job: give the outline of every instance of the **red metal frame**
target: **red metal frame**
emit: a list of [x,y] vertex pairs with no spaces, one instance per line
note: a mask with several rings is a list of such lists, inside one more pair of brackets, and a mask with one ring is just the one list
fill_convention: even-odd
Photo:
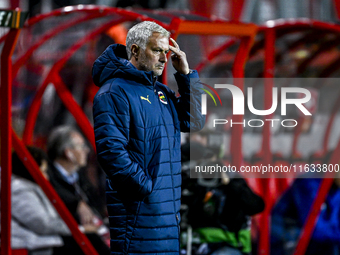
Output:
[[94,150],[95,151],[96,151],[95,140],[93,129],[91,124],[87,117],[81,108],[75,100],[65,84],[64,83],[60,76],[56,74],[53,79],[54,83],[55,81],[54,86],[59,97],[62,101],[65,106],[74,117],[79,127],[80,127],[84,134],[88,139]]
[[299,65],[298,69],[298,73],[301,73],[305,71],[305,70],[312,61],[317,57],[324,52],[328,51],[336,47],[340,44],[340,36],[332,40],[327,42],[323,44],[314,52]]
[[[317,219],[320,213],[321,207],[324,202],[333,183],[335,173],[327,172],[323,180],[322,181],[317,194],[309,211],[309,213],[304,225],[301,231],[298,243],[295,250],[294,255],[298,255],[305,254],[306,251],[316,224]],[[340,141],[339,141],[336,148],[332,154],[331,160],[330,160],[329,164],[338,164],[340,157]]]
[[[62,9],[56,10],[48,14],[38,16],[30,20],[29,24],[34,24],[46,18],[48,18],[54,15],[60,15],[66,12],[68,13],[80,11],[83,12],[90,13],[94,16],[98,16],[98,17],[107,15],[111,13],[118,13],[126,16],[118,20],[108,22],[95,30],[90,34],[73,45],[58,62],[56,62],[43,83],[35,97],[30,108],[27,116],[26,125],[24,130],[23,139],[26,144],[30,144],[32,142],[32,138],[35,122],[40,108],[42,95],[50,81],[51,83],[55,79],[59,79],[57,74],[69,58],[83,45],[101,33],[114,25],[122,23],[126,21],[131,21],[139,18],[143,20],[153,20],[145,16],[132,12],[117,8],[86,6],[80,9],[76,6],[72,7],[66,7]],[[19,68],[34,50],[39,46],[43,44],[46,40],[50,39],[51,35],[49,34],[48,36],[44,36],[41,42],[39,42],[31,47],[28,54],[25,54],[20,60],[20,64],[15,67]],[[94,149],[95,149],[93,132],[89,125],[79,125],[82,130],[83,130],[84,134],[89,140]],[[79,108],[73,101],[67,102],[71,109],[75,112]],[[84,119],[82,114],[77,114],[72,116],[74,116],[78,124]],[[91,17],[86,17],[75,22],[73,25],[79,24],[79,22],[93,18]],[[57,31],[51,33],[56,34],[67,28],[68,27],[62,26]],[[166,25],[159,22],[162,26],[166,27]]]
[[235,21],[239,21],[241,17],[241,16],[245,1],[243,0],[229,0],[229,2],[231,6],[229,15],[230,19],[230,20]]
[[229,40],[221,46],[218,48],[209,53],[208,56],[195,67],[195,70],[197,70],[197,72],[201,72],[201,71],[205,66],[206,65],[212,60],[216,57],[220,55],[220,54],[231,46],[236,43],[236,39],[232,39],[230,40]]
[[[41,101],[44,92],[48,84],[51,82],[53,83],[54,79],[60,79],[58,74],[60,70],[71,56],[82,46],[86,43],[90,41],[95,37],[112,26],[128,20],[125,18],[122,19],[117,21],[111,21],[105,24],[94,30],[94,31],[77,42],[70,48],[63,55],[54,65],[40,87],[36,95],[33,100],[28,112],[26,119],[26,123],[23,135],[23,140],[26,144],[30,144],[32,141],[33,132],[35,123],[40,109]],[[79,127],[84,131],[84,134],[91,143],[91,144],[95,150],[94,141],[94,136],[92,131],[92,126],[90,130],[84,130],[84,126],[80,125]],[[75,103],[75,99],[67,103],[74,110],[80,107]],[[78,123],[83,119],[80,115],[73,115]]]
[[16,250],[12,250],[12,255],[28,255],[28,250],[24,249],[14,249]]
[[[39,41],[31,46],[24,55],[17,60],[14,65],[14,74],[16,74],[20,67],[25,64],[25,63],[35,50],[47,41],[58,34],[71,27],[79,24],[86,21],[97,18],[106,16],[110,14],[118,13],[124,16],[125,20],[120,20],[120,24],[125,21],[134,20],[142,17],[136,13],[122,9],[116,8],[103,7],[93,6],[85,6],[82,8],[75,6],[70,7],[66,7],[61,9],[54,10],[53,12],[41,15],[34,17],[27,22],[29,24],[26,26],[31,26],[45,19],[55,16],[63,15],[72,13],[77,12],[83,12],[87,15],[71,22],[66,24],[62,24],[43,36]],[[147,17],[143,17],[143,20],[147,20]]]
[[339,0],[333,0],[333,1],[335,7],[337,18],[340,19],[340,4]]
[[[58,26],[55,30],[46,34],[23,55],[15,64],[12,73],[10,69],[11,65],[2,64],[2,73],[16,74],[19,69],[34,51],[45,42],[62,31],[81,22],[113,13],[118,13],[123,16],[122,20],[107,23],[98,28],[86,37],[75,43],[60,59],[54,66],[42,84],[29,110],[23,139],[24,143],[31,143],[34,125],[40,106],[41,98],[48,83],[53,82],[59,96],[74,117],[94,148],[94,141],[92,126],[77,104],[59,76],[59,71],[70,57],[83,45],[112,25],[125,21],[138,19],[145,20],[153,20],[146,16],[122,9],[105,7],[87,6],[81,7],[75,6],[56,10],[48,14],[38,16],[28,21],[28,27],[46,18],[74,12],[83,12],[87,15],[76,20],[70,24]],[[172,22],[168,25],[159,23],[171,31],[172,36],[176,38],[179,34],[228,35],[240,37],[241,41],[239,49],[236,55],[233,70],[236,85],[243,90],[244,67],[248,57],[257,29],[256,25],[239,23],[227,24],[221,21],[210,21],[210,23],[199,21],[187,21],[174,16]],[[311,28],[336,33],[340,32],[339,26],[322,22],[304,19],[286,21],[272,21],[270,25],[260,28],[260,31],[265,31],[265,69],[264,76],[272,79],[275,59],[275,37],[280,37],[281,33],[275,36],[275,32],[286,30],[291,32],[306,28]],[[297,252],[302,252],[308,243],[314,225],[309,223],[315,222],[319,207],[327,194],[330,183],[326,178],[321,186],[318,196],[314,202],[313,208],[306,223],[303,234],[297,248]],[[10,176],[10,147],[11,142],[10,121],[6,123],[1,122],[2,164],[2,180],[9,180]],[[242,163],[242,139],[243,125],[237,125],[232,130],[232,150],[233,165],[240,167]],[[263,254],[269,254],[269,214],[266,214],[261,236],[259,251]],[[270,143],[270,128],[264,126],[263,133],[264,137],[262,145],[262,150],[264,157],[264,162],[271,162]],[[10,91],[1,92],[1,98],[2,120],[4,115],[10,120],[10,97],[7,96]],[[197,66],[199,70],[222,51],[234,44],[237,40],[231,40],[216,50],[210,53],[206,61]],[[265,109],[270,108],[272,97],[271,89],[273,85],[271,82],[265,84]],[[21,152],[21,157],[27,157],[27,152],[14,135],[16,150]],[[2,208],[10,207],[8,195],[1,199]],[[1,82],[8,85],[11,80],[11,76],[2,75]],[[13,33],[0,39],[5,41],[4,53],[9,52],[5,50],[6,42],[13,39]],[[10,239],[2,236],[2,251]],[[243,116],[237,116],[232,120],[236,122],[243,122]],[[6,54],[2,54],[1,61],[6,58],[10,59]],[[269,188],[269,181],[264,181],[265,187]],[[162,82],[166,82],[166,73],[164,73]],[[2,224],[4,234],[6,230],[6,224]],[[335,63],[332,68],[338,68],[339,63]],[[6,188],[5,181],[3,181],[2,189]],[[336,151],[340,153],[340,142]],[[235,13],[235,20],[240,14]],[[335,160],[335,153],[331,159]],[[61,207],[56,206],[62,211]],[[74,235],[78,236],[79,232]],[[8,70],[4,69],[8,66]]]
[[20,30],[16,29],[11,29],[7,35],[1,56],[1,82],[0,91],[1,121],[0,125],[1,129],[1,199],[1,253],[5,255],[12,255],[11,244],[11,179],[12,167],[11,163],[12,159],[11,154],[12,145],[11,132],[11,125],[12,85],[12,61],[11,59],[16,43]]
[[[264,101],[264,109],[269,109],[272,105],[273,100],[272,95],[272,90],[274,86],[273,83],[274,74],[275,60],[275,49],[276,31],[270,28],[265,31],[265,57],[264,76],[265,80],[264,95],[265,100]],[[270,140],[271,136],[270,127],[270,123],[266,122],[263,128],[263,139],[262,144],[263,160],[264,164],[269,164],[272,162],[272,158],[270,146]],[[274,115],[272,114],[268,116],[270,118]]]
[[[234,65],[232,71],[235,85],[243,91],[244,91],[244,69],[246,61],[252,45],[254,41],[254,37],[242,37],[239,48],[235,57]],[[236,167],[236,169],[240,169],[240,168],[243,163],[242,141],[243,131],[243,125],[237,124],[236,126],[232,127],[231,132],[231,139],[230,148],[232,161],[232,165]],[[233,115],[232,118],[233,123],[243,123],[243,115]]]
[[[134,12],[120,8],[108,7],[104,6],[88,5],[75,5],[73,6],[69,6],[58,9],[56,9],[51,12],[43,14],[33,17],[27,21],[27,26],[31,26],[47,18],[53,17],[56,16],[60,16],[70,14],[75,12],[80,13],[89,13],[87,14],[96,13],[102,13],[102,17],[108,14],[119,14],[129,19],[136,19],[141,18],[144,16]],[[145,15],[144,18],[146,18]]]
[[[32,45],[28,51],[19,59],[15,62],[14,74],[16,74],[20,68],[34,51],[45,42],[54,36],[73,25],[101,16],[98,12],[103,16],[109,13],[114,13],[118,12],[123,14],[124,18],[117,21],[108,22],[90,33],[87,37],[83,38],[74,44],[55,64],[45,79],[37,92],[29,111],[23,137],[23,141],[28,145],[31,141],[35,122],[40,106],[43,93],[49,83],[53,83],[59,96],[67,108],[75,118],[78,124],[82,129],[85,135],[90,141],[94,149],[94,138],[92,128],[90,123],[73,98],[70,92],[65,85],[59,75],[59,71],[70,57],[83,45],[110,27],[128,20],[135,20],[137,17],[143,20],[153,20],[149,18],[132,12],[119,10],[114,8],[104,8],[106,12],[102,12],[103,8],[92,7],[86,7],[80,10],[75,7],[54,11],[49,14],[39,16],[29,20],[28,24],[32,25],[46,18],[56,15],[65,14],[66,10],[68,12],[79,11],[84,12],[88,15],[71,22],[68,26],[62,24],[54,30],[44,35],[36,44]],[[83,238],[76,228],[77,227],[67,213],[66,209],[55,196],[54,191],[49,188],[48,184],[42,179],[37,174],[36,166],[29,168],[29,163],[27,166],[32,172],[33,177],[36,176],[38,182],[51,200],[55,204],[58,211],[69,226],[78,242],[82,245]],[[193,33],[192,24],[188,24],[177,18],[174,18],[169,26],[169,31],[170,29],[175,37],[180,33]],[[29,158],[28,162],[33,163],[24,146],[16,136],[12,136],[15,141],[15,146],[22,159]],[[242,25],[243,36],[250,36],[251,40],[246,40],[245,44],[250,48],[250,43],[255,35],[254,25]],[[224,29],[229,29],[234,35],[238,32],[231,26],[226,26],[219,22],[216,22],[216,25]],[[241,60],[238,64],[244,67],[246,59],[247,51],[241,52]],[[211,24],[205,26],[205,33],[211,32]],[[95,254],[91,248],[88,248],[91,254]],[[219,29],[214,32],[218,33]],[[165,24],[160,24],[165,27]]]
[[13,9],[20,7],[19,6],[20,0],[10,0],[10,8]]
[[[265,36],[264,40],[265,44],[265,67],[264,76],[268,78],[273,76],[273,64],[275,60],[275,50],[274,46],[275,40],[275,31],[284,30],[287,32],[293,32],[305,29],[311,29],[311,28],[325,32],[340,33],[340,26],[322,22],[305,19],[298,19],[287,21],[285,20],[271,21],[269,26],[260,27],[259,32],[264,32]],[[319,197],[315,198],[314,204],[303,231],[305,237],[301,238],[297,254],[303,254],[303,249],[307,244],[308,246],[309,238],[313,230],[315,221],[320,209],[319,205],[320,201],[323,202],[329,188],[330,182],[325,180],[323,184],[320,187]],[[261,232],[259,248],[260,254],[269,254],[269,221],[270,211],[266,208],[263,218]],[[224,50],[233,45],[235,41],[230,41],[223,45],[219,48],[209,54],[207,59],[202,62],[198,65],[200,71],[205,65]],[[340,106],[335,105],[330,119],[327,128],[325,135],[324,149],[327,149],[328,139],[335,114]],[[326,68],[322,74],[324,76],[328,76],[340,67],[340,61],[336,60],[330,67]],[[329,49],[329,47],[323,46],[300,66],[306,67],[316,56],[324,51]],[[263,134],[264,140],[262,146],[262,152],[264,151],[265,145],[269,148],[268,141],[270,134],[267,129]],[[263,194],[267,194],[269,187],[270,179],[262,179],[262,185],[267,191]],[[266,98],[265,105],[267,105],[266,109],[270,107],[269,101],[272,95],[273,94],[269,93],[264,97]],[[254,48],[262,49],[259,42],[253,47],[251,55],[255,54]],[[299,135],[295,135],[295,146],[292,147],[296,149],[297,140]],[[270,162],[270,156],[266,153],[262,153],[263,155],[269,157],[265,160]],[[337,39],[335,39],[331,46],[335,48]],[[281,33],[276,37],[281,37],[285,33]],[[291,47],[296,47],[298,43],[291,45]],[[266,88],[265,93],[272,90]],[[270,34],[269,30],[274,32]]]
[[297,148],[300,135],[302,134],[302,126],[305,119],[305,117],[304,116],[300,116],[297,121],[298,123],[299,124],[295,127],[293,135],[293,139],[291,151],[292,151],[291,154],[294,158],[294,155],[298,155],[299,153]]
[[[274,86],[273,81],[274,76],[275,56],[275,50],[276,32],[274,28],[270,28],[265,31],[265,51],[264,74],[264,99],[264,109],[270,109],[273,101],[272,95],[272,90]],[[264,196],[266,206],[264,211],[261,216],[261,230],[259,240],[259,254],[270,254],[270,215],[272,203],[272,200],[270,196]],[[262,147],[261,152],[263,164],[268,165],[272,163],[272,156],[270,144],[271,138],[271,132],[270,123],[266,122],[263,127],[262,134]],[[261,179],[263,194],[270,194],[270,185],[271,179],[267,178]],[[273,115],[272,113],[268,118],[270,119]]]
[[65,24],[62,24],[58,26],[48,33],[46,34],[39,40],[29,48],[23,56],[16,60],[14,64],[13,65],[13,76],[15,77],[18,71],[27,61],[34,51],[47,41],[53,37],[67,29],[68,29],[73,26],[86,21],[97,18],[102,16],[102,14],[100,13],[90,13],[89,15],[80,18]]
[[340,66],[340,58],[339,58],[335,60],[332,63],[326,67],[320,72],[319,77],[328,77],[333,73],[338,70],[339,70]]
[[340,93],[337,98],[336,102],[332,110],[330,118],[327,124],[327,126],[324,137],[323,142],[323,153],[325,154],[328,150],[329,139],[333,125],[336,115],[340,108]]
[[[328,178],[325,178],[320,186],[318,194],[314,201],[311,209],[307,219],[301,233],[300,239],[296,248],[294,255],[304,254],[306,250],[308,245],[316,223],[317,217],[319,215],[322,203],[324,202],[330,188],[333,182],[332,175],[329,175]],[[297,27],[301,28],[306,26],[309,28],[311,27],[306,24],[312,25],[313,28],[320,29],[325,29],[333,32],[340,33],[340,27],[336,25],[331,25],[326,23],[313,21],[299,21],[294,25],[294,29]],[[340,149],[340,143],[339,141],[337,148],[334,152],[330,164],[335,164],[339,162],[340,156],[339,157]],[[330,67],[325,69],[323,76],[330,75],[331,71],[335,71],[338,67],[338,63],[333,63]],[[291,25],[289,21],[275,26],[274,25],[275,29],[283,28],[287,28]],[[295,135],[295,141],[297,141],[297,137]],[[329,127],[332,124],[328,124]],[[293,146],[294,149],[297,146]],[[261,252],[261,246],[260,249]]]

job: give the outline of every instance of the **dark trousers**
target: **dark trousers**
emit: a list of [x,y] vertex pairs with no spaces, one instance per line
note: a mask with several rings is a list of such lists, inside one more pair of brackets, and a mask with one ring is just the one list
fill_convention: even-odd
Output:
[[[62,236],[64,244],[63,246],[54,248],[54,255],[64,255],[68,254],[77,255],[81,255],[85,254],[83,252],[77,243],[72,236]],[[99,255],[109,255],[110,253],[110,248],[107,246],[99,235],[90,233],[92,234],[86,234],[87,237]]]

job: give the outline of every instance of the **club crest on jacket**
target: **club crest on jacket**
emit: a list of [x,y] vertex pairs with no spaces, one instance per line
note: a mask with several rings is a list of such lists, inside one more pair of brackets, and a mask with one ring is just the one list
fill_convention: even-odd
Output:
[[167,104],[166,98],[163,93],[162,91],[158,91],[158,95],[159,99],[163,104]]

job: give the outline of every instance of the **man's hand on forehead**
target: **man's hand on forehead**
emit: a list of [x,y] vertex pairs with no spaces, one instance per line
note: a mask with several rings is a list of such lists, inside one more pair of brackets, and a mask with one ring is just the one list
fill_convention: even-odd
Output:
[[171,43],[172,42],[174,46],[169,45],[169,49],[172,51],[171,57],[172,56],[179,53],[180,52],[180,48],[176,41],[174,39],[170,38]]
[[181,51],[179,46],[175,40],[171,38],[170,39],[174,46],[169,45],[169,49],[170,49],[172,53],[171,56],[173,66],[176,70],[177,71],[183,74],[188,74],[190,70],[189,67],[186,56],[185,52]]

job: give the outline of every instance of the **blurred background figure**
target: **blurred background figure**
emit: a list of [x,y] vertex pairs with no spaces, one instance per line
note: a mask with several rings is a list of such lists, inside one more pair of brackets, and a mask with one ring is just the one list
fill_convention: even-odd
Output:
[[[322,173],[306,173],[300,178],[295,179],[293,183],[284,193],[272,210],[271,241],[271,255],[288,255],[293,254],[300,236],[301,230],[308,216],[314,200],[318,193],[320,185],[322,181]],[[326,199],[322,205],[316,224],[305,255],[318,255],[323,254],[332,255],[336,255],[340,254],[340,177],[338,172],[334,179],[333,184],[327,195]],[[324,158],[323,163],[329,162],[333,151],[329,151]]]
[[[196,178],[190,178],[188,171],[195,171],[192,169],[184,169],[183,178],[183,190],[184,194],[183,203],[187,205],[187,211],[185,217],[182,217],[183,221],[191,227],[193,232],[193,254],[216,255],[236,255],[251,254],[252,249],[251,230],[251,216],[259,213],[263,211],[265,206],[263,199],[254,192],[250,188],[242,177],[236,173],[228,173],[202,174]],[[220,153],[216,147],[210,148],[197,141],[195,136],[196,141],[192,141],[183,145],[182,148],[183,160],[191,160],[191,168],[195,168],[195,166],[225,166],[224,162],[219,157]],[[207,141],[207,139],[200,139],[200,141]]]
[[[12,223],[11,221],[12,233],[11,241],[13,249],[27,249],[30,255],[52,255],[53,251],[53,247],[58,247],[64,245],[60,235],[70,235],[70,232],[66,225],[60,217],[47,197],[40,187],[34,180],[15,152],[12,155],[13,176],[12,174]],[[43,150],[35,147],[27,147],[29,151],[38,164],[43,175],[48,179],[47,172],[48,161],[47,156]]]
[[[87,166],[87,157],[90,150],[80,132],[69,126],[59,126],[52,131],[48,139],[47,146],[48,154],[50,161],[48,173],[52,185],[71,213],[80,226],[80,228],[87,236],[99,254],[109,254],[109,248],[105,241],[108,238],[109,232],[106,226],[107,220],[105,208],[105,204],[95,188],[88,179],[85,173],[80,168]],[[71,251],[76,253],[82,254],[81,250],[72,237],[67,236],[63,236],[65,246],[56,249],[57,254],[71,254]]]

